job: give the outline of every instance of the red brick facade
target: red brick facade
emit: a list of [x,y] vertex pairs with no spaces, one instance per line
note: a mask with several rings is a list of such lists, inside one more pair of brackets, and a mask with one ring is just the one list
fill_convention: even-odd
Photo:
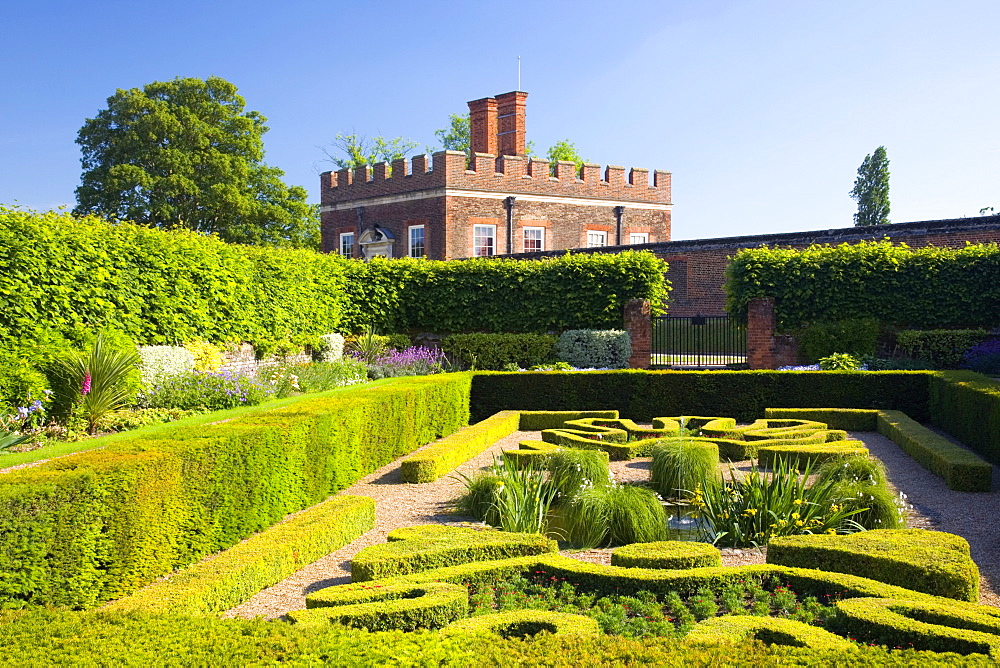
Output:
[[[665,242],[670,240],[671,176],[668,172],[647,170],[586,164],[578,171],[572,162],[559,162],[552,177],[548,160],[524,157],[524,109],[527,93],[516,92],[470,102],[472,157],[453,150],[352,170],[321,174],[321,221],[324,252],[339,252],[341,234],[354,231],[358,241],[367,230],[379,229],[383,242],[391,235],[391,257],[403,257],[409,254],[408,228],[416,223],[424,225],[426,256],[433,260],[472,257],[474,225],[495,225],[495,254],[523,252],[523,230],[527,227],[543,228],[543,250],[558,250],[587,246],[587,230],[606,232],[607,244],[628,243],[630,233],[648,233],[650,242]],[[622,207],[620,230],[616,207]],[[498,151],[499,156],[479,150]],[[356,257],[362,256],[356,242]]]

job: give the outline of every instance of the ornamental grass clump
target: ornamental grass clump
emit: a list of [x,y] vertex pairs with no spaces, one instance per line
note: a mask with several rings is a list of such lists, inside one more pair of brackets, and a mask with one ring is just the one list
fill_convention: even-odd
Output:
[[621,545],[662,541],[667,538],[667,517],[660,498],[652,490],[638,486],[613,484],[584,490],[571,499],[564,509],[564,520],[569,541],[576,547],[591,548],[606,545]]
[[560,450],[552,455],[547,462],[552,482],[558,490],[560,501],[568,500],[581,491],[595,487],[603,487],[612,483],[608,465],[608,453],[598,450],[586,450],[570,448]]
[[817,470],[817,478],[819,482],[834,484],[845,508],[860,511],[850,519],[866,529],[896,529],[905,528],[905,504],[904,497],[895,493],[888,485],[885,467],[880,461],[865,455],[855,455],[831,460],[822,464]]
[[504,531],[523,533],[545,533],[548,526],[548,515],[559,494],[557,486],[551,482],[544,469],[536,467],[533,463],[519,465],[501,456],[496,458],[490,470],[471,478],[461,474],[457,476],[466,484],[467,492],[457,504],[459,510],[481,519],[491,525]]
[[718,484],[719,480],[718,468],[719,460],[718,446],[714,443],[685,440],[676,440],[659,444],[652,449],[651,483],[661,496],[670,499],[686,498],[691,496],[695,490],[709,484]]
[[770,473],[763,472],[755,465],[744,475],[730,466],[731,480],[723,485],[707,484],[697,491],[692,501],[703,521],[702,527],[703,539],[716,545],[726,547],[763,546],[774,536],[823,533],[833,534],[854,532],[863,528],[852,518],[863,510],[846,502],[839,483],[832,480],[808,483],[813,467],[808,463],[800,474],[787,459],[778,456]]

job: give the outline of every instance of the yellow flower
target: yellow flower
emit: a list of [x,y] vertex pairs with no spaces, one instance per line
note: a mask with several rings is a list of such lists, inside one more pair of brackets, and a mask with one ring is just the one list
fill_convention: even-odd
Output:
[[794,513],[791,515],[792,519],[796,519],[796,520],[800,518],[800,514],[798,513]]
[[838,505],[835,504],[830,507],[831,511],[835,513],[840,511],[841,507]]
[[826,530],[826,534],[832,535],[836,535],[836,531],[834,528],[830,528]]
[[794,524],[799,527],[800,527],[804,525],[804,522],[800,520],[799,520]]
[[754,508],[747,508],[743,513],[743,517],[748,517],[756,515],[758,509]]
[[804,501],[800,499],[796,499],[793,503],[795,505],[801,505],[803,502]]

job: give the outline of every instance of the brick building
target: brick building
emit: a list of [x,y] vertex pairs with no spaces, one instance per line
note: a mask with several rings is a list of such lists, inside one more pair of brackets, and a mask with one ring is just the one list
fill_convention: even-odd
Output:
[[620,167],[585,164],[579,171],[572,162],[556,162],[525,156],[525,106],[527,93],[516,91],[469,102],[472,157],[451,150],[378,165],[321,174],[321,222],[323,250],[365,259],[377,256],[446,259],[577,248],[667,242],[670,238],[671,206],[671,174],[654,170],[651,183],[648,169]]

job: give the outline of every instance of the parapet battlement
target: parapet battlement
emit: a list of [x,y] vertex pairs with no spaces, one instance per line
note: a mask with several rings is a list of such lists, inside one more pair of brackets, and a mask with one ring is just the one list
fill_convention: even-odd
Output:
[[555,163],[554,174],[549,160],[516,156],[496,156],[485,153],[474,153],[471,160],[461,151],[440,151],[431,156],[425,155],[355,169],[321,173],[321,203],[325,205],[439,188],[476,190],[508,193],[620,200],[664,204],[671,204],[671,173],[664,171],[654,170],[651,184],[649,169],[631,168],[627,174],[624,167],[609,165],[602,170],[600,165],[586,163],[578,171],[574,162],[562,161]]

